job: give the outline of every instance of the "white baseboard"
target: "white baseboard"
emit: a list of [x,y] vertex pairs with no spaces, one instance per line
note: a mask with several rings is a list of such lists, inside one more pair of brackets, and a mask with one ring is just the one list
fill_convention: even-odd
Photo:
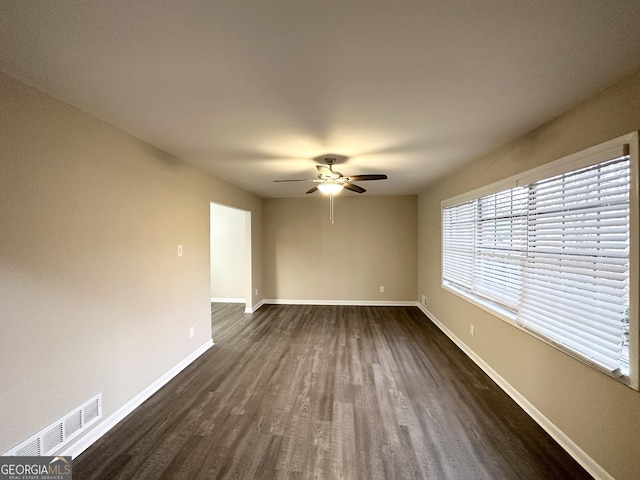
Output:
[[310,300],[288,299],[266,299],[261,302],[265,304],[288,305],[335,305],[339,306],[343,305],[350,306],[416,306],[416,301],[386,301],[364,300]]
[[261,307],[265,304],[265,300],[261,300],[261,301],[251,307],[246,307],[245,309],[245,313],[253,313],[255,312]]
[[204,344],[181,361],[167,372],[104,420],[98,424],[78,441],[66,449],[58,455],[76,457],[98,440],[134,410],[205,352],[214,345],[213,340],[211,339]]
[[246,302],[245,298],[225,297],[211,297],[211,303],[246,303]]
[[616,480],[612,476],[585,452],[567,435],[541,412],[479,356],[458,337],[433,315],[428,309],[418,302],[414,304],[446,335],[504,391],[567,452],[597,480]]

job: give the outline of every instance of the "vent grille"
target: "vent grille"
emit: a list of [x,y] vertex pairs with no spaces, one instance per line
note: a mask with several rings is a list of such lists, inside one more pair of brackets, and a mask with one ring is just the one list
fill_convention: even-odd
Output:
[[69,436],[74,433],[78,430],[82,428],[83,422],[83,415],[82,411],[77,411],[67,418],[64,423],[64,430],[67,436]]
[[[15,454],[17,456],[40,456],[41,454],[40,438],[36,438],[29,441],[25,444],[23,443],[21,447],[16,449]],[[6,455],[13,455],[9,451]]]
[[102,417],[102,400],[101,393],[94,397],[69,413],[4,454],[4,456],[45,456],[50,455],[57,451],[76,437]]
[[99,399],[94,399],[88,402],[82,409],[84,421],[87,423],[96,418],[101,416],[101,403]]
[[46,431],[42,436],[42,449],[47,452],[53,449],[64,442],[64,423],[58,423],[51,428]]

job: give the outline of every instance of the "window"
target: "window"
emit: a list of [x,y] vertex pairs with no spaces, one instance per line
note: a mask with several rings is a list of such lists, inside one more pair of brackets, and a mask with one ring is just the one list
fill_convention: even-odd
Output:
[[443,286],[581,360],[629,383],[636,388],[638,375],[637,346],[637,217],[637,164],[637,134],[632,134],[528,172],[477,192],[443,202]]

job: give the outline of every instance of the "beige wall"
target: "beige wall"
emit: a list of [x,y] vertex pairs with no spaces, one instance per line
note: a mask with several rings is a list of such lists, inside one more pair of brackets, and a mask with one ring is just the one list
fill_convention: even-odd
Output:
[[[417,196],[392,196],[384,197],[339,195],[335,197],[335,224],[329,222],[329,198],[319,194],[315,197],[288,199],[264,199],[264,265],[265,299],[324,300],[416,301],[417,260]],[[385,293],[378,292],[380,285],[385,287]]]
[[[512,385],[591,457],[618,480],[638,478],[640,470],[640,393],[635,391],[565,355],[441,288],[441,223],[440,202],[446,199],[638,129],[640,124],[640,73],[565,113],[557,119],[429,188],[419,197],[419,279],[418,292],[429,297],[429,311]],[[469,323],[476,325],[476,337],[469,337]]]
[[[102,391],[105,418],[210,339],[209,242],[209,209],[211,201],[252,211],[254,288],[261,288],[261,199],[176,159],[5,75],[0,74],[0,395],[0,454]],[[177,258],[176,245],[184,246],[184,257]],[[188,327],[195,326],[195,337],[189,340]]]
[[[244,299],[250,289],[247,285],[249,278],[248,262],[250,256],[247,250],[246,212],[241,210],[211,203],[211,228],[210,232],[211,250],[211,298]],[[247,306],[251,306],[250,302]]]

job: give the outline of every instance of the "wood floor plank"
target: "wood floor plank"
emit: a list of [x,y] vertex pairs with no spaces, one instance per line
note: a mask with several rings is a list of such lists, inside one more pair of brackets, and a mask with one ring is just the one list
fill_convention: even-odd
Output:
[[235,304],[212,304],[212,328],[215,345],[74,461],[74,480],[93,479],[354,479],[506,479],[585,479],[592,478],[415,307],[295,306],[265,306],[253,314],[245,314],[243,306]]

